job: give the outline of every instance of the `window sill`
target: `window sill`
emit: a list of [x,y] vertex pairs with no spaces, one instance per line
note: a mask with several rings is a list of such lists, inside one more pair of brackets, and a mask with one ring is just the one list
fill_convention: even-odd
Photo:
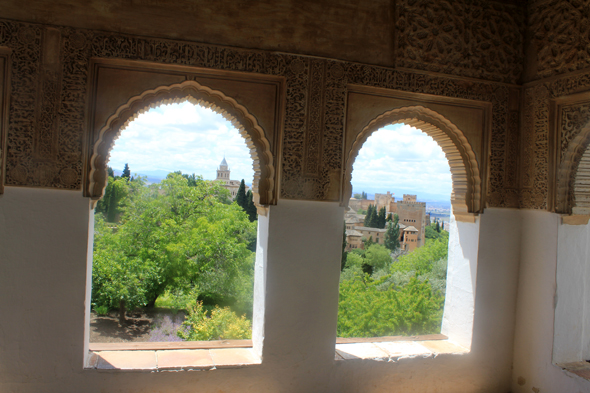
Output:
[[469,353],[469,349],[457,345],[448,341],[447,337],[443,335],[431,335],[429,336],[401,337],[394,337],[364,338],[358,339],[352,338],[348,339],[338,338],[336,346],[336,355],[335,359],[338,361],[353,360],[369,360],[391,362],[396,362],[403,359],[420,357],[424,358],[433,357],[443,354],[453,354],[457,355]]
[[[192,349],[180,349],[175,345],[176,349],[125,349],[101,350],[91,349],[88,354],[87,369],[106,370],[139,371],[159,372],[164,371],[199,370],[210,370],[220,368],[233,368],[261,364],[261,359],[252,348],[234,348]],[[179,344],[177,343],[134,343],[138,344],[151,344],[153,348],[155,344]]]

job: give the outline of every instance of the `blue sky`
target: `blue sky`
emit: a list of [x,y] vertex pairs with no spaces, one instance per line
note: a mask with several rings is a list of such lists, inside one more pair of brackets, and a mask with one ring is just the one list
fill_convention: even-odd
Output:
[[123,130],[111,153],[109,165],[117,170],[123,170],[125,163],[129,164],[132,173],[151,175],[179,170],[185,173],[201,175],[206,179],[215,179],[216,170],[225,155],[231,171],[231,178],[239,180],[243,179],[251,185],[253,177],[252,161],[244,140],[231,123],[212,110],[186,102],[181,104],[164,105],[141,114]]
[[[231,123],[212,110],[186,102],[181,104],[163,105],[140,115],[123,130],[111,153],[109,165],[120,171],[127,162],[132,172],[162,178],[170,171],[180,170],[184,173],[203,175],[204,179],[215,179],[216,170],[224,155],[230,167],[232,179],[244,180],[250,185],[253,177],[252,161],[246,143]],[[446,201],[450,200],[451,178],[447,160],[439,146],[428,136],[415,128],[404,125],[391,125],[373,133],[360,151],[353,167],[352,180],[354,192],[365,191],[369,193],[392,191],[400,199],[403,193],[418,194],[419,200]]]
[[451,190],[451,176],[448,162],[440,146],[430,137],[418,129],[404,124],[397,124],[385,127],[373,133],[367,140],[361,149],[353,165],[352,180],[353,192],[384,193],[391,190],[400,199],[404,193],[417,194],[420,201],[449,201]]

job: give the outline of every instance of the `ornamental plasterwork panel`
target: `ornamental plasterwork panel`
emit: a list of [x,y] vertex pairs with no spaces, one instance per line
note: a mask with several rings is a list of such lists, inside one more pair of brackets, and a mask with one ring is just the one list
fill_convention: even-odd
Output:
[[0,48],[0,195],[3,191],[5,169],[6,145],[5,141],[8,118],[8,92],[10,84],[9,74],[10,58],[10,51]]
[[515,163],[506,158],[514,149],[514,114],[509,107],[510,87],[492,82],[469,80],[426,72],[409,71],[293,55],[230,48],[186,42],[65,28],[46,28],[42,26],[10,22],[0,22],[0,45],[10,48],[12,72],[10,119],[7,135],[6,185],[37,186],[78,190],[82,187],[84,136],[90,59],[139,60],[162,65],[195,67],[267,75],[281,76],[285,79],[286,91],[280,177],[281,181],[280,198],[339,201],[341,188],[342,148],[346,87],[350,83],[448,97],[490,102],[493,108],[491,133],[487,206],[515,207],[513,186],[513,173],[505,174]]
[[[555,210],[561,212],[570,212],[574,194],[569,193],[573,183],[572,172],[567,169],[564,173],[563,165],[570,143],[579,133],[585,117],[583,108],[579,110],[569,105],[579,97],[584,97],[584,92],[590,90],[590,73],[586,71],[579,71],[568,75],[528,84],[523,91],[523,116],[521,136],[521,175],[520,208]],[[556,106],[559,101],[564,113]],[[568,159],[579,156],[575,154]],[[561,104],[570,102],[567,106]]]
[[490,1],[450,0],[403,0],[397,2],[396,37],[396,66],[513,83],[518,83],[522,72],[524,24],[524,7],[516,5]]
[[590,66],[590,13],[587,2],[574,0],[533,0],[529,6],[529,27],[533,46],[536,53],[536,68],[537,72],[536,79],[586,68]]
[[[585,206],[589,207],[586,202],[590,199],[590,190],[587,186],[585,179],[590,175],[590,168],[587,164],[587,160],[582,160],[590,142],[590,92],[562,98],[553,103],[556,112],[557,140],[556,147],[558,160],[557,173],[557,182],[555,210],[560,213],[575,213]],[[581,202],[578,206],[577,199]],[[586,210],[585,214],[590,213]]]

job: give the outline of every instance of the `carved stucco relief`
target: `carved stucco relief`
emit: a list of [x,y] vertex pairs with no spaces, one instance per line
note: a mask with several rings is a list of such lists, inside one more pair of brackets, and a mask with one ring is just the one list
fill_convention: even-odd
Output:
[[389,124],[402,123],[418,128],[434,139],[441,147],[449,163],[452,181],[451,203],[455,217],[460,221],[474,221],[474,213],[481,213],[481,195],[482,185],[480,171],[474,150],[463,133],[451,122],[440,114],[428,108],[421,106],[409,106],[392,110],[381,114],[369,122],[362,130],[358,130],[350,148],[346,153],[344,168],[345,174],[342,205],[347,206],[352,193],[351,182],[354,162],[362,146],[370,135],[375,131]]
[[589,67],[590,63],[590,12],[586,1],[568,0],[542,0],[531,2],[529,6],[529,28],[532,39],[532,43],[536,52],[536,69],[537,73],[534,77],[541,78],[573,71]]
[[[550,130],[551,100],[566,100],[569,95],[582,94],[590,89],[590,73],[584,72],[565,76],[531,85],[524,90],[523,126],[521,136],[521,180],[520,207],[534,209],[547,209],[570,214],[574,205],[574,180],[577,167],[584,150],[578,145],[584,141],[576,140],[587,123],[588,110],[578,105],[559,105],[556,117],[561,120],[556,124],[555,137]],[[557,141],[553,151],[550,145],[552,137]],[[550,174],[551,165],[555,167],[554,175]],[[555,199],[551,200],[553,194]]]
[[[558,106],[559,115],[558,131],[560,140],[558,145],[559,161],[557,177],[556,211],[562,213],[580,213],[580,209],[586,211],[582,214],[589,214],[587,202],[590,193],[583,179],[590,173],[590,168],[581,162],[590,142],[590,101],[568,105]],[[584,203],[577,204],[578,199]]]
[[264,131],[259,125],[256,118],[243,106],[236,102],[233,98],[225,96],[222,92],[201,85],[195,81],[189,81],[146,91],[140,95],[133,97],[125,104],[119,107],[116,113],[109,118],[104,126],[98,131],[89,162],[89,172],[87,188],[85,194],[96,200],[102,197],[107,183],[107,164],[114,142],[119,136],[122,130],[141,113],[156,105],[164,103],[179,102],[186,100],[211,108],[230,121],[244,139],[254,163],[254,177],[252,183],[253,199],[257,206],[264,205],[276,204],[276,179],[275,175],[276,167],[275,159],[271,151],[271,145],[266,136]]
[[119,34],[60,28],[60,77],[51,94],[60,101],[50,111],[54,133],[43,136],[43,143],[50,139],[55,147],[50,158],[43,161],[35,159],[34,146],[37,137],[38,97],[41,92],[43,26],[5,22],[0,25],[0,44],[11,48],[14,54],[12,72],[13,81],[8,144],[6,185],[43,186],[66,189],[81,189],[82,179],[82,150],[89,66],[90,58],[143,60],[164,64],[175,64],[281,76],[285,77],[287,93],[282,153],[280,194],[281,198],[339,201],[342,158],[342,142],[346,86],[348,82],[405,91],[491,102],[493,106],[490,166],[489,170],[488,205],[501,207],[514,206],[514,191],[505,187],[513,182],[505,177],[506,158],[514,148],[505,141],[511,125],[511,115],[507,106],[509,89],[506,85],[483,81],[463,80],[457,78],[322,59],[276,53],[269,53],[168,40],[125,36]]
[[548,190],[549,148],[548,142],[549,138],[549,91],[543,84],[526,89],[524,93],[524,101],[522,143],[521,186],[520,207],[531,209],[547,209]]
[[520,79],[522,71],[524,24],[524,8],[520,6],[489,1],[447,0],[403,0],[397,2],[396,39],[396,66],[506,82],[517,83]]

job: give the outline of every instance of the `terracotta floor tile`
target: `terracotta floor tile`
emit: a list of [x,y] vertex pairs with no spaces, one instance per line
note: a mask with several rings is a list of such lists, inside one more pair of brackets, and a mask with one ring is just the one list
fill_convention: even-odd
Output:
[[211,349],[210,352],[215,366],[218,367],[238,365],[256,364],[260,364],[261,361],[251,348],[230,348],[226,349]]
[[420,344],[437,354],[452,353],[456,354],[467,353],[470,351],[465,348],[449,342],[446,340],[434,340],[432,341],[421,341]]
[[371,343],[351,343],[347,344],[337,344],[336,347],[337,352],[345,359],[364,359],[385,360],[389,360],[389,354],[376,346],[375,344]]
[[213,361],[208,349],[196,350],[161,350],[156,352],[157,360],[157,365],[159,369],[166,368],[210,368],[214,366]]
[[149,370],[156,369],[156,358],[155,351],[102,351],[98,353],[99,357],[97,367],[99,369],[115,369],[130,370],[134,369],[141,370]]

